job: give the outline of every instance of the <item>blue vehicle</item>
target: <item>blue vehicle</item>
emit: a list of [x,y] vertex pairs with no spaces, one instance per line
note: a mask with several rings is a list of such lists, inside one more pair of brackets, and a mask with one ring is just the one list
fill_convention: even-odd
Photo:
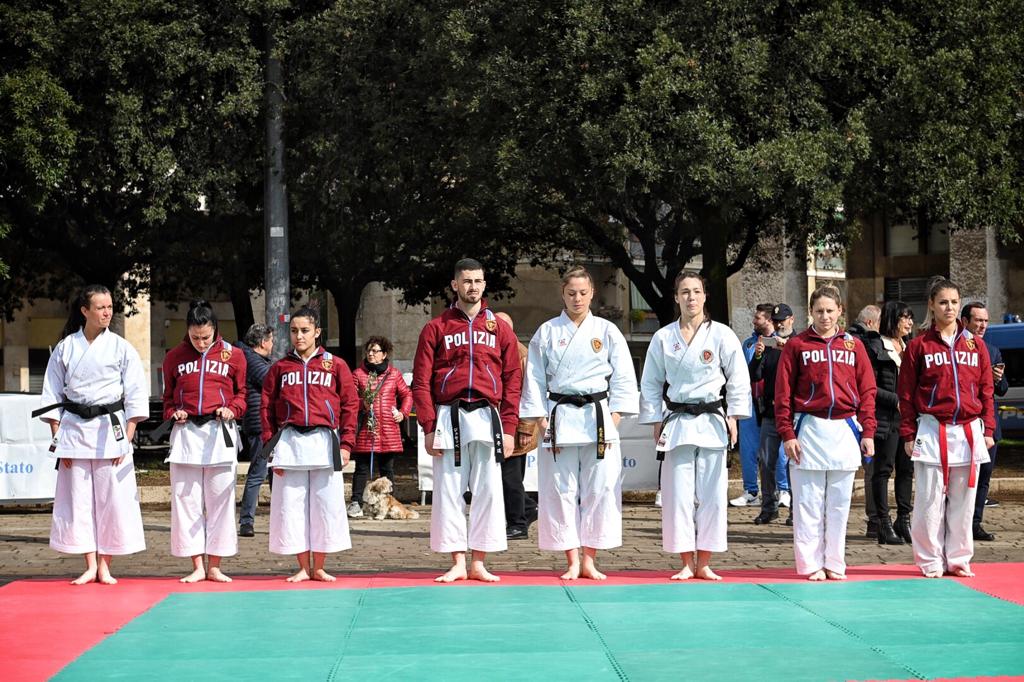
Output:
[[1009,390],[1006,396],[996,398],[996,409],[1002,425],[1003,437],[1021,437],[1024,433],[1024,323],[989,325],[984,337],[985,344],[999,347],[1005,366],[1005,375],[1009,384]]

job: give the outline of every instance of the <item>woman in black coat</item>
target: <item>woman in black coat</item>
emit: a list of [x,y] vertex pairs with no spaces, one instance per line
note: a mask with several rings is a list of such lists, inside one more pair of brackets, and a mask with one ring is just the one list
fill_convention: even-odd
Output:
[[[891,301],[883,304],[878,335],[872,334],[864,339],[873,368],[877,384],[876,405],[877,430],[875,437],[875,455],[871,488],[867,493],[873,495],[878,521],[878,543],[900,545],[910,542],[910,517],[912,509],[913,469],[898,433],[900,421],[896,388],[900,363],[913,326],[913,312],[904,302]],[[897,517],[894,525],[889,515],[888,496],[888,484],[894,468]]]

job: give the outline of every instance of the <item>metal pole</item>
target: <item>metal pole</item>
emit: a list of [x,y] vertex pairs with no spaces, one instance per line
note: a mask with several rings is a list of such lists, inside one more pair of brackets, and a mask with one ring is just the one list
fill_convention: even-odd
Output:
[[265,245],[266,321],[275,331],[275,341],[272,359],[276,360],[284,355],[289,345],[290,280],[288,238],[288,217],[284,162],[283,121],[284,88],[281,64],[275,53],[275,17],[271,16],[268,21],[266,35],[266,71],[265,94],[266,138],[264,218],[265,228]]

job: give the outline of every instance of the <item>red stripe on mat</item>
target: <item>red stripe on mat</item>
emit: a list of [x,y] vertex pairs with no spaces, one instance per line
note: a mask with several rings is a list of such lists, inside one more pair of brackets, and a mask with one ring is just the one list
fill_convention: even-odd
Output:
[[[435,586],[439,589],[482,584],[474,581],[442,586],[433,582],[434,573],[410,572],[338,576],[336,583],[307,582],[297,585],[286,583],[283,576],[239,578],[228,584],[205,582],[186,586],[171,578],[121,578],[116,586],[89,585],[72,587],[66,580],[21,580],[0,587],[0,651],[4,651],[4,680],[46,680],[84,652],[170,594],[270,590],[351,589]],[[964,584],[992,596],[1024,605],[1024,563],[974,564],[977,575],[974,579],[957,579]],[[726,583],[784,583],[805,581],[790,569],[719,570]],[[848,567],[848,577],[850,581],[876,580],[923,579],[915,566],[886,565]],[[606,585],[647,585],[668,581],[669,572],[637,571],[610,572]],[[498,586],[548,585],[555,586],[565,584],[552,572],[499,573],[502,579]],[[597,585],[588,581],[577,581],[576,585]],[[987,679],[1009,680],[1022,678],[1000,677]]]

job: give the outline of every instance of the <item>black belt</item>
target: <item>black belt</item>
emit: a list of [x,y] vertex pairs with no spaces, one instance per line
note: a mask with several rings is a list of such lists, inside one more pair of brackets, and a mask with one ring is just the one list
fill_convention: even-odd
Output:
[[606,448],[603,412],[599,403],[608,397],[608,391],[589,394],[566,394],[548,393],[548,399],[556,402],[550,413],[549,425],[551,437],[551,447],[553,455],[557,446],[556,435],[556,416],[558,407],[564,404],[568,404],[581,408],[589,404],[596,404],[596,431],[597,459],[603,459]]
[[[710,402],[684,403],[676,403],[665,399],[665,403],[670,413],[663,419],[661,431],[664,432],[666,426],[671,420],[679,415],[683,414],[696,416],[704,414],[717,414],[726,420],[726,416],[723,409],[726,404],[724,398],[719,400]],[[657,451],[657,461],[664,461],[664,451]]]
[[[155,429],[151,432],[150,437],[154,443],[161,441],[170,431],[173,426],[177,421],[173,416],[171,418],[163,422]],[[186,420],[192,422],[199,426],[202,426],[217,418],[215,413],[204,415],[189,415]],[[220,426],[226,448],[233,448],[234,444],[225,420],[220,420]]]
[[454,451],[454,466],[461,466],[461,436],[459,415],[461,409],[470,412],[480,409],[489,408],[491,412],[491,422],[492,438],[495,450],[495,458],[498,463],[504,462],[503,438],[502,425],[497,411],[493,405],[486,400],[469,401],[465,400],[457,400],[449,404]]
[[337,472],[341,472],[343,467],[340,452],[340,442],[337,430],[333,428],[321,425],[313,425],[307,426],[292,424],[286,424],[274,434],[262,448],[259,453],[260,457],[268,459],[268,464],[271,460],[271,456],[273,451],[280,439],[286,429],[292,429],[304,434],[309,433],[318,429],[329,429],[332,436],[332,460],[333,470]]
[[[124,440],[125,434],[115,413],[124,410],[124,398],[106,405],[85,405],[67,401],[63,401],[46,406],[33,411],[30,417],[35,418],[56,408],[60,408],[84,419],[92,419],[105,414],[109,417],[116,441]],[[50,445],[49,452],[56,452],[56,440]],[[59,467],[60,458],[57,458],[56,467]]]

